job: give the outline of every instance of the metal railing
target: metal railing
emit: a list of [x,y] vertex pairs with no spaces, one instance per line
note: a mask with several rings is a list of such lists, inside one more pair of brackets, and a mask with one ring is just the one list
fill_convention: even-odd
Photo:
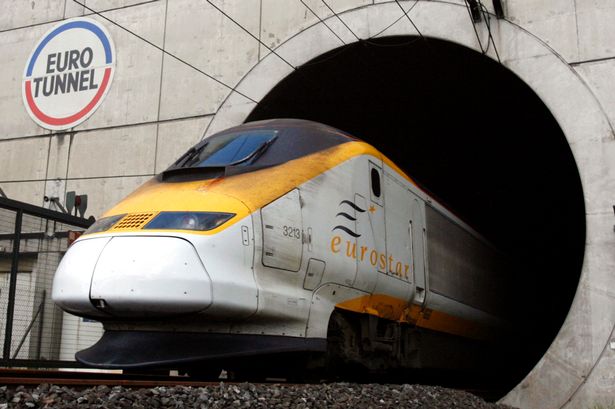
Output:
[[94,342],[102,332],[96,325],[66,314],[53,304],[50,295],[54,273],[69,245],[69,238],[79,234],[93,223],[93,219],[84,219],[0,196],[0,340],[1,353],[0,366],[44,367],[78,366],[72,355],[85,344]]

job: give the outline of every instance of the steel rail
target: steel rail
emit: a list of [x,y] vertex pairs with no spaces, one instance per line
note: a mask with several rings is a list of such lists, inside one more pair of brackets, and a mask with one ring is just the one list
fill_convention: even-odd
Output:
[[201,381],[181,376],[141,375],[99,372],[63,371],[37,370],[7,369],[0,369],[0,385],[28,385],[51,384],[61,386],[84,387],[103,386],[120,386],[129,387],[150,388],[164,386],[169,387],[180,386],[201,387],[218,385],[220,381]]

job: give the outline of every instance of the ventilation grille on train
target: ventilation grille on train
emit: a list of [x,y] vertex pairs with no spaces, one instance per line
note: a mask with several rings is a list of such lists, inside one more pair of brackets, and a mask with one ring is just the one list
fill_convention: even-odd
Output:
[[154,213],[137,213],[133,214],[129,214],[122,218],[121,221],[116,224],[113,228],[114,230],[121,229],[138,229],[145,225],[154,215]]

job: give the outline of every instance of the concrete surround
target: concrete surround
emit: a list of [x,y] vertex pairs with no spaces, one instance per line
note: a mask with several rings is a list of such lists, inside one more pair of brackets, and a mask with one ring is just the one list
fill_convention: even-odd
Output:
[[[519,408],[586,408],[615,402],[615,223],[612,207],[615,202],[615,51],[615,4],[610,0],[504,0],[507,20],[491,20],[493,34],[503,64],[525,81],[547,105],[567,137],[579,169],[585,195],[587,234],[583,271],[572,308],[556,340],[528,376],[502,400]],[[118,62],[116,76],[106,100],[92,117],[69,132],[51,132],[38,127],[27,115],[21,99],[21,82],[24,66],[33,45],[47,29],[64,18],[92,14],[71,0],[9,1],[0,17],[0,50],[4,56],[0,81],[0,107],[4,120],[0,122],[0,187],[12,198],[42,205],[44,195],[63,197],[67,189],[89,194],[90,213],[97,215],[171,162],[175,157],[205,135],[241,122],[257,104],[230,90],[95,15],[109,30],[115,42]],[[122,25],[257,101],[293,69],[205,2],[197,0],[88,0],[85,4]],[[295,67],[356,38],[319,0],[305,1],[325,22],[320,22],[301,2],[288,0],[224,0],[215,3]],[[410,16],[423,35],[447,40],[481,51],[462,0],[401,1],[405,10],[413,6]],[[394,23],[380,35],[417,34],[394,1],[332,0],[328,2],[358,37],[369,38]],[[484,22],[476,25],[480,37],[486,41],[487,31]],[[488,55],[495,59],[492,46]]]

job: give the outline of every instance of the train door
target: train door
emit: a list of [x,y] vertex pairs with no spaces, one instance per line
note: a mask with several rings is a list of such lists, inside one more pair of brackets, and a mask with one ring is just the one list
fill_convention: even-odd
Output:
[[409,191],[410,205],[410,223],[412,243],[413,279],[415,286],[415,292],[412,300],[415,304],[422,305],[425,303],[427,276],[426,251],[426,242],[424,208],[424,202],[417,196],[413,193]]
[[385,190],[387,199],[386,210],[386,238],[388,254],[386,274],[407,282],[412,282],[414,273],[412,252],[413,243],[412,220],[409,192],[405,185],[393,176],[387,174],[385,178]]
[[386,201],[385,206],[385,223],[386,251],[384,259],[385,268],[383,274],[379,276],[376,291],[388,294],[406,303],[411,297],[413,289],[412,285],[413,277],[412,239],[411,220],[411,212],[409,192],[403,179],[396,174],[386,172],[384,176],[384,184],[383,189]]
[[376,285],[378,275],[373,273],[377,271],[381,273],[386,273],[386,267],[384,260],[386,256],[385,223],[383,180],[382,166],[368,160],[368,194],[369,199],[359,193],[355,194],[355,204],[357,208],[357,239],[356,257],[357,263],[357,272],[354,287],[371,293]]

